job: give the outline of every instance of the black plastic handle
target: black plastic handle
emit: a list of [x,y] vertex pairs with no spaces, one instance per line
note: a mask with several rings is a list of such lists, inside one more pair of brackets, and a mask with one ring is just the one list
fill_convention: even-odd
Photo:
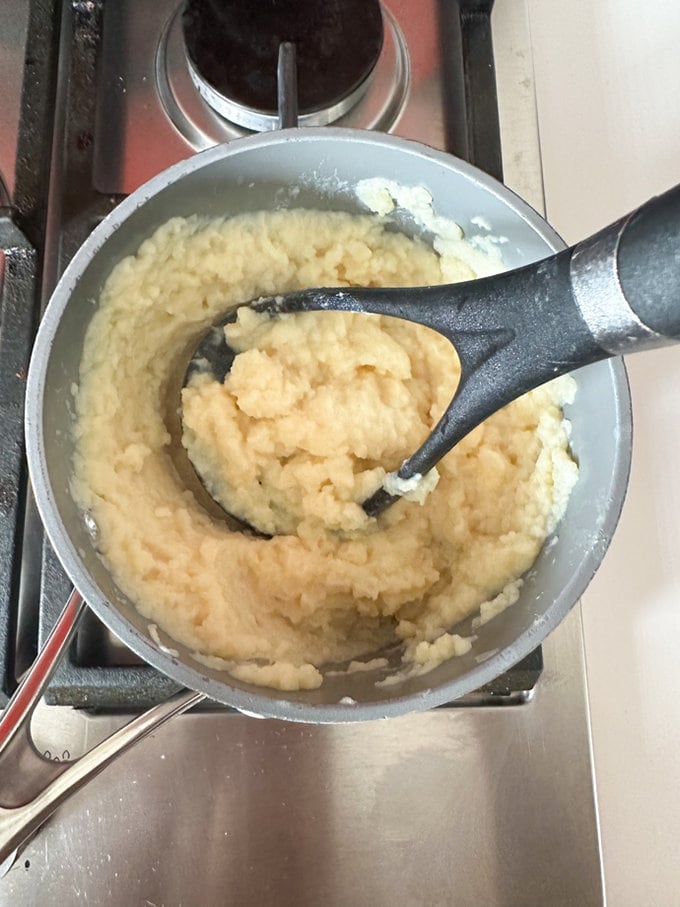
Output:
[[680,185],[652,199],[631,215],[624,227],[619,242],[617,260],[619,277],[625,297],[641,321],[658,334],[680,341]]
[[675,187],[663,195],[652,199],[636,211],[579,244],[573,249],[571,269],[572,290],[578,308],[597,342],[612,355],[619,355],[662,346],[680,340],[680,187]]

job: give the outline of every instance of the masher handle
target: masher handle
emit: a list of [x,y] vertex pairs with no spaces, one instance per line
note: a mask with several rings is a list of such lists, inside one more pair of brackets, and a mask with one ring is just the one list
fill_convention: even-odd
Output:
[[577,245],[572,252],[570,271],[573,295],[580,313],[598,345],[611,355],[620,355],[663,346],[680,340],[680,185],[652,199],[634,212]]

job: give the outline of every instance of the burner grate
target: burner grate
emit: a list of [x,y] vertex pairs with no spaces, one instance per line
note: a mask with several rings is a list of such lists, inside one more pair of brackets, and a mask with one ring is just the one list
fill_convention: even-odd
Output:
[[[7,86],[6,107],[0,106],[0,125],[3,174],[0,174],[0,424],[2,428],[0,435],[0,707],[4,704],[16,685],[16,676],[31,663],[35,653],[37,587],[28,608],[22,608],[21,591],[26,571],[24,515],[32,504],[27,493],[23,446],[23,402],[26,373],[39,304],[40,262],[44,245],[49,156],[52,128],[56,58],[56,3],[45,2],[14,10],[6,47],[15,52],[17,62],[23,58],[22,80]],[[12,110],[15,100],[19,121],[13,119]]]
[[2,428],[0,435],[0,667],[1,689],[7,694],[12,686],[16,631],[15,610],[12,605],[19,579],[21,545],[21,526],[24,504],[25,481],[23,455],[23,405],[34,314],[36,263],[35,251],[7,214],[0,209],[0,424]]

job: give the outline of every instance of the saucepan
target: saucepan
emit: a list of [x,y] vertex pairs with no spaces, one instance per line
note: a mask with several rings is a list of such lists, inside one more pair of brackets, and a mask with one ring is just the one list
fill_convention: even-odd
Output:
[[[518,602],[477,630],[471,652],[452,658],[422,676],[398,679],[393,685],[375,686],[386,669],[326,677],[318,690],[287,693],[250,685],[197,662],[188,649],[157,632],[119,589],[98,554],[85,521],[69,492],[73,453],[73,385],[77,383],[84,337],[103,285],[115,265],[172,216],[197,214],[217,216],[286,207],[366,212],[354,189],[360,180],[379,177],[429,190],[437,213],[458,222],[468,237],[491,233],[504,240],[500,248],[508,269],[530,263],[565,247],[561,239],[541,217],[503,185],[464,162],[421,145],[382,134],[326,127],[288,130],[245,138],[201,153],[170,168],[129,196],[98,226],[73,259],[54,292],[36,339],[27,385],[26,438],[31,481],[47,535],[76,589],[42,657],[6,711],[0,743],[9,766],[22,767],[27,782],[0,783],[4,856],[62,800],[128,746],[163,721],[206,697],[249,714],[303,722],[347,722],[392,717],[449,702],[487,683],[532,651],[577,602],[599,565],[615,529],[625,495],[631,455],[631,406],[624,365],[618,358],[597,363],[575,372],[578,392],[566,415],[572,424],[571,446],[581,470],[564,518],[527,575]],[[69,638],[83,599],[107,627],[139,656],[189,691],[143,715],[74,765],[45,766],[29,747],[23,722],[48,679],[52,665]],[[406,212],[396,214],[397,228],[417,236],[420,230]],[[469,636],[469,620],[456,629]],[[386,671],[397,671],[398,657]]]

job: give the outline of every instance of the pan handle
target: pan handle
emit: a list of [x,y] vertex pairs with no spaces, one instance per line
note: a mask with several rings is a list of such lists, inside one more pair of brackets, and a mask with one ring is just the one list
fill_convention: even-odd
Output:
[[80,758],[72,761],[53,762],[39,753],[31,736],[30,723],[33,712],[62,656],[72,639],[85,606],[81,596],[74,590],[35,662],[18,687],[0,718],[0,865],[14,857],[18,849],[70,795],[83,786],[124,752],[175,715],[182,713],[205,699],[204,694],[186,691],[136,717]]

